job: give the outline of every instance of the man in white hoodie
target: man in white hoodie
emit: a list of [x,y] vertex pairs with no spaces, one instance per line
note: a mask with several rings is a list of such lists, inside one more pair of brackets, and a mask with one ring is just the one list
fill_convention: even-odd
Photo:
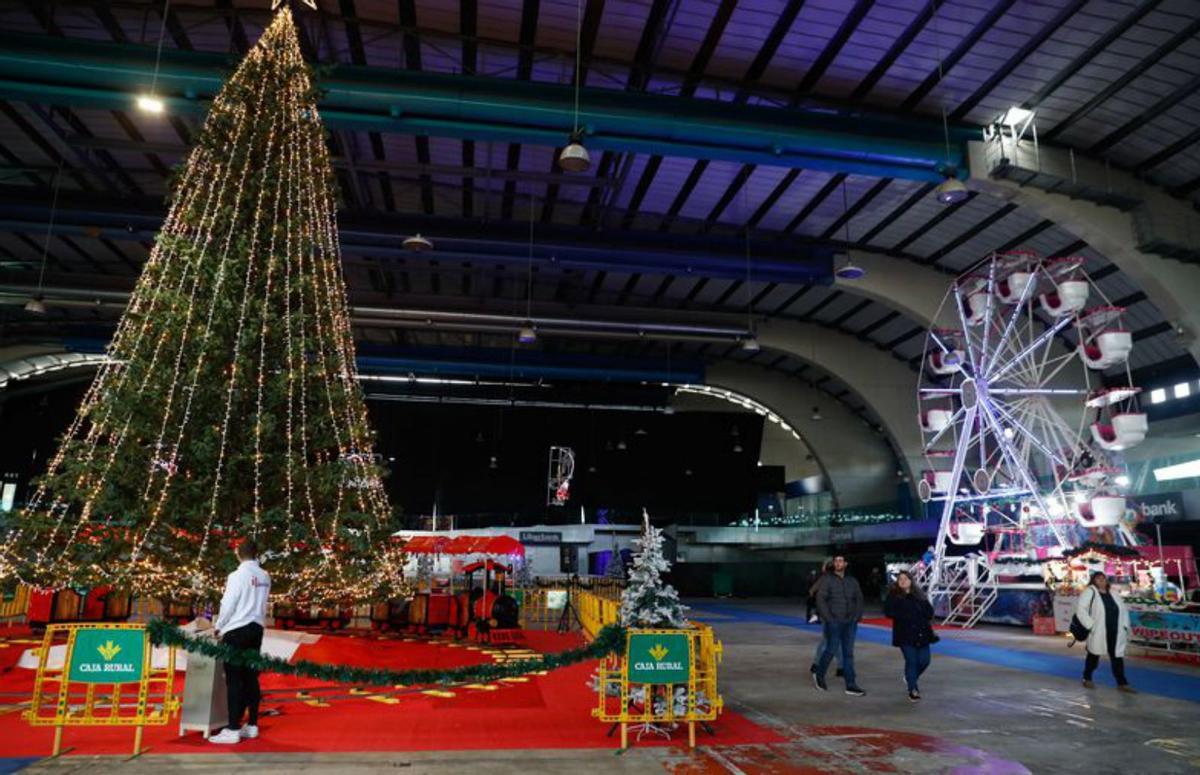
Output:
[[[259,650],[262,644],[270,587],[270,577],[259,565],[257,560],[258,550],[253,540],[246,539],[237,548],[236,553],[240,563],[238,568],[228,576],[215,627],[223,642],[235,648]],[[222,732],[209,738],[210,742],[221,744],[237,744],[241,739],[256,738],[259,733],[257,723],[261,697],[257,670],[225,663],[228,701],[228,725]],[[242,716],[248,710],[248,724],[241,725]]]

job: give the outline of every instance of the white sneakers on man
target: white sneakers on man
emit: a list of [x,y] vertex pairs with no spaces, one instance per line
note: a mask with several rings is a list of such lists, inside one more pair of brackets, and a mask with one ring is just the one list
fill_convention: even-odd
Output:
[[208,738],[210,743],[219,744],[238,744],[242,738],[240,731],[226,728],[219,733]]
[[217,744],[235,744],[239,742],[243,739],[253,739],[259,737],[259,728],[255,725],[245,725],[236,730],[226,728],[217,734],[209,737],[209,742]]

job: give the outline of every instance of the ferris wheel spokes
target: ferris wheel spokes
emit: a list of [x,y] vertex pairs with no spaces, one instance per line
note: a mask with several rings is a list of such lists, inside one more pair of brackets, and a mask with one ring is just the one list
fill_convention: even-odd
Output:
[[[1024,445],[1027,449],[1030,445],[1036,446],[1040,451],[1054,462],[1061,465],[1067,465],[1067,461],[1036,438],[1030,429],[998,401],[993,405],[1005,418],[1009,424],[1021,433]],[[1028,459],[1028,454],[1022,456],[1023,459]],[[1028,415],[1029,411],[1025,410],[1024,414]]]
[[1059,319],[1054,325],[1048,328],[1015,357],[993,374],[986,375],[993,380],[997,380],[1001,378],[1032,353],[1041,345],[1052,343],[1053,339],[1072,319],[1065,317]]
[[[1050,512],[1039,488],[1026,466],[1022,465],[1011,452],[1008,445],[1004,439],[1002,430],[989,405],[984,404],[983,409],[984,416],[996,432],[1007,457],[1012,468],[1020,477],[1029,494],[1037,504],[1042,514],[1049,516]],[[1059,546],[1066,546],[1067,544],[1065,536],[1052,519],[1048,522]]]

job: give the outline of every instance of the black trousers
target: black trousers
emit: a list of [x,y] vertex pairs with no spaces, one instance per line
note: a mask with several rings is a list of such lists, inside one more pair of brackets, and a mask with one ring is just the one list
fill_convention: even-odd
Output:
[[[1122,686],[1128,683],[1125,675],[1123,658],[1114,656],[1116,649],[1116,627],[1109,627],[1106,632],[1106,643],[1113,675],[1118,686]],[[1092,680],[1093,675],[1099,664],[1100,656],[1087,651],[1085,659],[1084,680]]]
[[[225,670],[227,687],[228,717],[227,728],[235,730],[240,729],[243,713],[249,711],[248,725],[257,725],[261,694],[259,684],[258,671],[246,667],[236,666],[226,663]],[[222,637],[222,642],[235,648],[260,650],[263,639],[264,628],[254,622],[225,633]]]

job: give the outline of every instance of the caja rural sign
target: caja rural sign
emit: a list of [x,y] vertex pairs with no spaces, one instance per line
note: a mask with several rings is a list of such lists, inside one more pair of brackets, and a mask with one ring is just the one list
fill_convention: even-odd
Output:
[[107,684],[137,682],[142,679],[145,659],[145,631],[138,629],[108,629],[97,628],[76,631],[70,657],[68,680],[78,682]]
[[629,683],[652,684],[671,684],[688,683],[692,659],[690,637],[681,633],[630,633],[627,664],[627,679]]

